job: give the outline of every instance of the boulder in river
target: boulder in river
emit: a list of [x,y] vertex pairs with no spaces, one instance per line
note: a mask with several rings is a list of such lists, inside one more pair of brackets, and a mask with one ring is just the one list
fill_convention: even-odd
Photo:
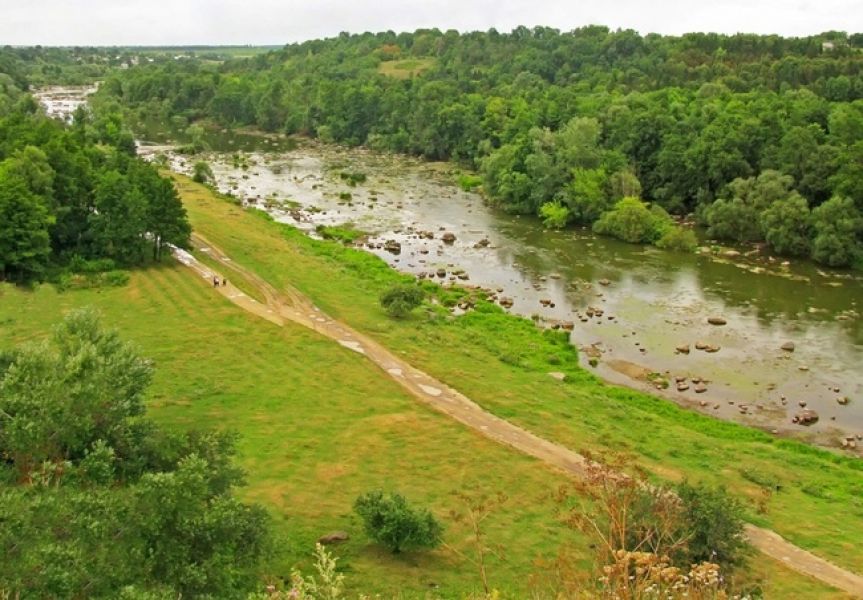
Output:
[[680,354],[689,354],[690,352],[690,345],[688,344],[681,344],[676,347],[676,352]]
[[727,320],[723,317],[719,316],[712,316],[707,318],[707,322],[712,325],[718,326],[722,326],[727,324]]
[[842,396],[837,398],[837,403],[843,406],[848,405],[850,401],[850,398],[846,396]]
[[795,346],[794,342],[791,341],[787,341],[780,346],[781,350],[788,352],[794,352],[795,350]]
[[395,240],[389,239],[384,244],[383,249],[391,253],[396,254],[401,254],[401,244]]
[[794,415],[792,421],[797,424],[807,426],[811,425],[815,423],[819,420],[819,416],[814,410],[810,409],[806,409],[801,411]]
[[603,278],[603,279],[598,280],[598,283],[603,286],[609,286],[611,283],[611,281],[607,279]]
[[444,243],[449,244],[453,244],[456,239],[456,235],[451,232],[446,232],[442,234],[441,238]]

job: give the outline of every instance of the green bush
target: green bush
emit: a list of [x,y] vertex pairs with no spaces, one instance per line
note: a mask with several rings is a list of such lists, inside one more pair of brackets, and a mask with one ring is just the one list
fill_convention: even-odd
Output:
[[685,482],[677,486],[677,493],[683,504],[682,522],[687,540],[687,547],[683,557],[683,564],[694,564],[707,561],[720,564],[725,569],[740,564],[743,560],[747,546],[744,537],[743,505],[722,488],[712,488],[702,485],[691,485]]
[[657,247],[667,250],[681,252],[693,252],[697,246],[697,238],[692,230],[678,226],[672,226],[667,228],[660,238],[656,242]]
[[197,161],[193,167],[193,175],[192,179],[196,182],[202,184],[214,181],[214,174],[209,164],[205,161]]
[[594,223],[593,230],[598,234],[611,236],[632,243],[655,243],[673,224],[671,218],[662,208],[657,205],[650,207],[638,198],[632,197],[626,197],[617,202],[612,210],[605,213]]
[[355,512],[362,518],[366,533],[377,542],[383,544],[394,553],[412,549],[433,548],[440,544],[443,527],[428,510],[416,509],[410,506],[404,497],[396,493],[385,494],[380,491],[372,491],[357,498],[354,505]]
[[474,190],[482,185],[482,177],[477,175],[465,174],[460,174],[457,179],[457,183],[462,190],[469,192]]
[[340,173],[340,178],[348,184],[349,186],[354,187],[359,183],[364,183],[367,179],[367,174],[360,172],[355,172],[345,171]]
[[413,310],[421,305],[425,297],[423,290],[415,285],[407,284],[400,284],[392,286],[381,295],[380,300],[381,305],[391,317],[400,318],[407,316]]
[[540,208],[540,215],[545,226],[549,228],[560,229],[565,227],[570,217],[570,213],[569,209],[558,202],[546,202]]

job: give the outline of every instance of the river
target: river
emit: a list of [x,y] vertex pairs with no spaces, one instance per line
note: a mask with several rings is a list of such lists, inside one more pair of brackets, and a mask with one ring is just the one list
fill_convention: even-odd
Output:
[[[361,246],[400,271],[432,277],[445,284],[479,285],[512,302],[511,312],[537,319],[539,326],[572,326],[571,341],[580,347],[583,365],[607,380],[656,393],[696,411],[836,447],[848,436],[863,436],[863,274],[825,269],[803,260],[790,263],[774,257],[728,248],[688,255],[619,242],[582,229],[549,232],[535,218],[508,215],[488,205],[480,195],[460,190],[452,165],[314,143],[238,132],[212,131],[205,141],[218,150],[197,158],[210,162],[219,189],[314,235],[315,226],[351,224],[371,235]],[[192,160],[173,153],[172,145],[144,145],[142,154],[166,153],[173,169],[189,173]],[[804,408],[816,411],[820,419],[809,427],[792,422]],[[366,180],[351,187],[340,175],[344,172],[364,173]],[[382,248],[391,239],[401,246],[397,254]],[[710,317],[722,317],[726,325],[708,324]],[[452,244],[442,241],[444,231],[456,236]],[[794,351],[781,349],[790,341]],[[50,97],[41,98],[51,109]]]

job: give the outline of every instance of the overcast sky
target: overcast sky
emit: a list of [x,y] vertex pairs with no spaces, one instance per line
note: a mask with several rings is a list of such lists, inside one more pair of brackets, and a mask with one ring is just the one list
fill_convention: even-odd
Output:
[[0,45],[96,45],[277,44],[335,35],[341,31],[355,32],[393,30],[397,32],[427,27],[465,31],[495,28],[505,32],[518,25],[548,25],[565,31],[588,24],[672,34],[696,31],[775,33],[791,36],[807,35],[833,29],[851,32],[863,32],[863,0],[551,0],[439,0],[423,2],[413,0],[1,0],[0,5]]

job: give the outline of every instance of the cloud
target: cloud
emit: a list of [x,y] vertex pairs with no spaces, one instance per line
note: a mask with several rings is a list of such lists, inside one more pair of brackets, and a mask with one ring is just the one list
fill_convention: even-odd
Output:
[[357,32],[389,30],[402,31],[428,27],[464,30],[485,30],[492,27],[505,32],[518,25],[544,25],[566,30],[589,24],[602,24],[614,28],[632,28],[644,33],[680,34],[689,31],[776,33],[784,35],[807,35],[829,30],[863,31],[863,7],[858,0],[829,0],[789,2],[780,0],[657,0],[611,0],[588,2],[573,0],[439,0],[434,2],[414,0],[242,0],[78,0],[3,0],[0,41],[11,44],[78,45],[253,44],[278,44],[334,35],[341,31]]

